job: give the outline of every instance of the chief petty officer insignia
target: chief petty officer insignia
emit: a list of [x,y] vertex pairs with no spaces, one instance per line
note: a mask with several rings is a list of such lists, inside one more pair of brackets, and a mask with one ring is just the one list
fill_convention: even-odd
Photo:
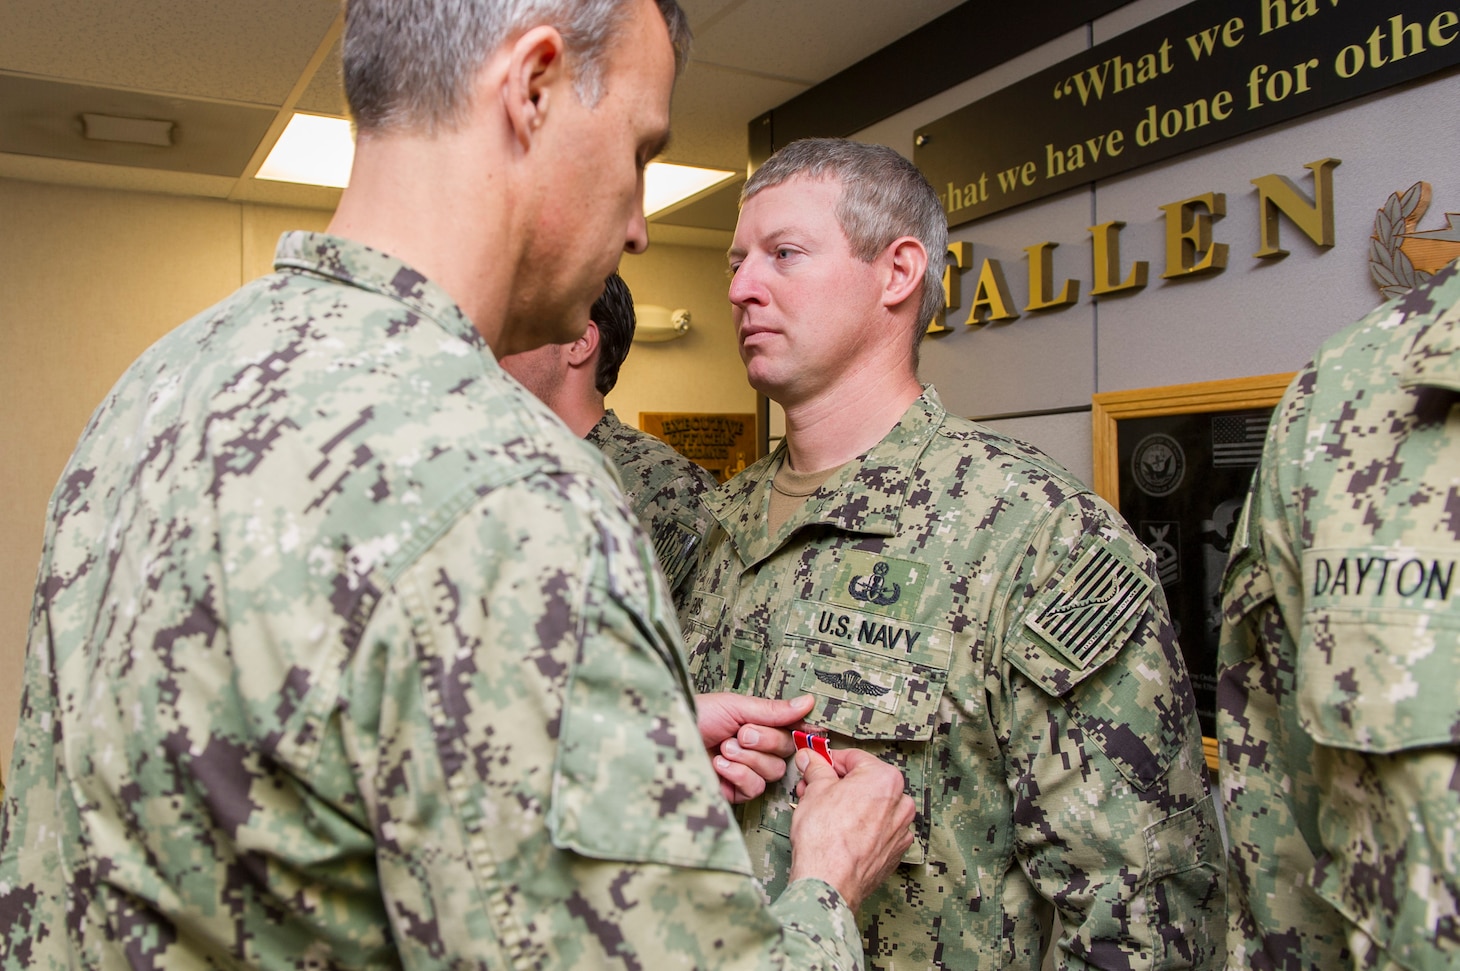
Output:
[[873,568],[873,577],[857,576],[853,577],[848,586],[848,591],[856,600],[886,606],[897,602],[901,593],[901,586],[896,583],[887,584],[886,577],[890,566],[885,562],[877,562]]
[[863,679],[858,671],[853,669],[831,674],[815,669],[815,675],[821,681],[846,692],[871,697],[879,697],[888,693],[889,688],[880,686]]

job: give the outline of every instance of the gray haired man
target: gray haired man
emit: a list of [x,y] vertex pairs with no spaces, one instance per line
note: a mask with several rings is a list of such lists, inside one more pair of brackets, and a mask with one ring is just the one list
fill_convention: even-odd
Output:
[[[701,691],[729,689],[774,698],[817,697],[808,721],[829,733],[832,750],[870,752],[902,768],[918,810],[914,842],[895,875],[858,913],[871,967],[1039,969],[1058,914],[1063,929],[1052,950],[1057,968],[1221,968],[1224,873],[1214,803],[1207,786],[1193,697],[1151,559],[1114,510],[1036,449],[951,414],[916,376],[917,346],[940,303],[947,221],[936,195],[915,167],[890,149],[840,140],[807,140],[782,148],[747,181],[729,260],[736,332],[750,383],[786,410],[785,445],[725,485],[710,504],[716,517],[684,619],[692,675]],[[754,860],[774,894],[793,878],[793,776],[746,805],[743,820]]]
[[276,271],[166,335],[127,371],[87,427],[53,497],[32,618],[23,711],[0,832],[0,964],[7,968],[855,967],[859,958],[851,912],[907,845],[910,814],[896,771],[871,759],[812,767],[799,827],[797,882],[766,904],[725,798],[753,793],[718,777],[705,755],[751,717],[793,722],[805,707],[706,699],[695,715],[667,591],[633,519],[602,463],[496,364],[495,355],[575,338],[621,253],[643,250],[642,171],[667,138],[669,98],[688,34],[674,0],[350,0],[344,48],[345,86],[359,126],[354,173],[327,234],[288,233],[279,244]]

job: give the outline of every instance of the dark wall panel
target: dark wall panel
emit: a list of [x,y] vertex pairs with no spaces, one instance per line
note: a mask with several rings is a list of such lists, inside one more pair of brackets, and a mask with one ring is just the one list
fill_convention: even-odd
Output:
[[870,126],[1126,4],[1130,0],[970,0],[749,123],[750,163],[755,168],[777,148],[802,137],[843,137]]

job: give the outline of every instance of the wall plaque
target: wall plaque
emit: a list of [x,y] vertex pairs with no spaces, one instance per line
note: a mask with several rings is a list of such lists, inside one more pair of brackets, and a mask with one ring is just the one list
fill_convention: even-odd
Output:
[[696,413],[662,413],[640,412],[639,423],[641,429],[662,439],[679,452],[712,472],[721,484],[753,462],[757,456],[756,414]]
[[916,130],[914,160],[942,197],[950,227],[1290,119],[1460,64],[1460,4],[1449,0],[1197,0]]
[[1431,184],[1420,180],[1405,190],[1392,193],[1383,207],[1377,210],[1369,253],[1371,277],[1386,300],[1409,293],[1426,278],[1460,256],[1460,213],[1447,212],[1445,227],[1421,231],[1417,227],[1430,205]]

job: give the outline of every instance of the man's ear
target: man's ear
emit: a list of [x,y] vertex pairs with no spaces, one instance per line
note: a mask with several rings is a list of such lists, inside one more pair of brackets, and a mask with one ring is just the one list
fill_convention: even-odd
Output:
[[590,319],[582,336],[568,345],[567,359],[570,367],[584,367],[595,360],[599,349],[600,337],[597,325]]
[[920,301],[923,281],[928,264],[927,253],[922,243],[914,237],[906,236],[893,241],[883,253],[886,269],[883,305],[890,308],[900,305],[909,298]]
[[535,134],[571,84],[565,53],[565,43],[557,28],[544,25],[530,29],[514,41],[510,49],[507,74],[504,80],[502,94],[513,135],[523,149],[528,148]]

